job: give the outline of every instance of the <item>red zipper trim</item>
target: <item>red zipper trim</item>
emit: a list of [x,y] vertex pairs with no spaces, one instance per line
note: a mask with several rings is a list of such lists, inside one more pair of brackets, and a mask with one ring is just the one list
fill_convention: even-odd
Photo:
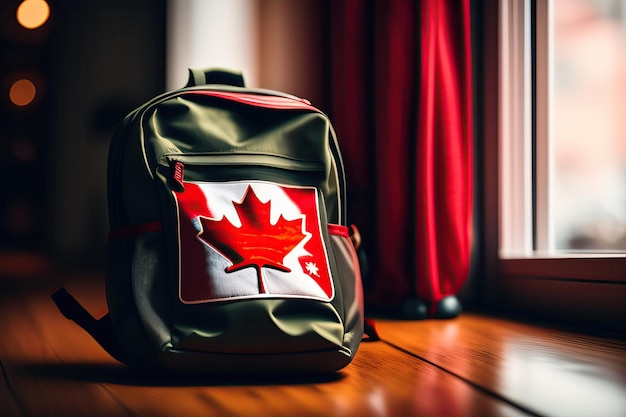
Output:
[[245,104],[261,107],[276,109],[295,109],[310,110],[318,112],[318,109],[311,105],[311,103],[304,99],[290,98],[278,96],[244,93],[236,93],[216,91],[191,91],[186,94],[194,94],[210,96],[229,100]]
[[350,238],[349,231],[348,227],[342,225],[334,224],[327,224],[329,233],[335,235],[342,236],[349,239]]

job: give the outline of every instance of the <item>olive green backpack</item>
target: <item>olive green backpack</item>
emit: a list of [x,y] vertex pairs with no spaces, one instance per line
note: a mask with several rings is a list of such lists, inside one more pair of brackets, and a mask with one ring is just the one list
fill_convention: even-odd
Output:
[[327,117],[305,100],[275,91],[244,88],[241,74],[227,71],[191,70],[187,87],[158,96],[129,114],[114,135],[110,148],[108,172],[108,203],[110,231],[106,279],[106,295],[109,314],[97,321],[63,288],[52,296],[63,314],[83,327],[115,358],[135,368],[195,373],[335,372],[351,363],[363,336],[363,299],[358,259],[346,218],[346,190],[342,160],[334,132]]

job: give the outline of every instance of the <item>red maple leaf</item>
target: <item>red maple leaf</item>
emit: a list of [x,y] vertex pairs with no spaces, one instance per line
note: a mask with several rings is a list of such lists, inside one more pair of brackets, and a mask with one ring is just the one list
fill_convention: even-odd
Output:
[[263,282],[261,268],[267,267],[286,272],[292,271],[283,264],[284,257],[296,247],[305,236],[302,232],[303,219],[287,220],[281,215],[275,225],[270,223],[270,202],[262,203],[249,185],[240,204],[233,202],[242,225],[238,227],[234,226],[226,217],[216,220],[201,216],[199,218],[203,230],[197,235],[201,240],[214,248],[234,264],[226,269],[226,272],[233,272],[248,267],[253,267],[257,270],[260,294],[266,292]]

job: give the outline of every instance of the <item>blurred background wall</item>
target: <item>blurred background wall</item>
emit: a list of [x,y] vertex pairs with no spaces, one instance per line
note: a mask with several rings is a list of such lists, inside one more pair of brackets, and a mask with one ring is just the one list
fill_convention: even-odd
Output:
[[[250,86],[277,89],[305,97],[324,110],[328,107],[328,72],[325,56],[328,39],[327,10],[328,2],[316,0],[111,0],[100,2],[76,0],[4,0],[0,6],[0,80],[1,84],[0,177],[4,179],[0,208],[0,251],[36,251],[48,254],[68,267],[98,265],[103,262],[108,230],[106,208],[106,163],[110,137],[125,114],[155,95],[184,85],[187,67],[221,66],[243,70]],[[18,23],[18,10],[36,10],[47,4],[49,14],[40,26],[29,28]]]

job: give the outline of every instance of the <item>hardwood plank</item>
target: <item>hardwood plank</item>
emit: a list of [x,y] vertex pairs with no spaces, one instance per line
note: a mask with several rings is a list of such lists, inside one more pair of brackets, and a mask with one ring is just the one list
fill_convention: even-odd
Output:
[[232,416],[383,416],[526,416],[526,414],[473,388],[462,381],[440,370],[382,343],[368,343],[362,347],[354,362],[335,378],[309,378],[247,381],[243,380],[219,381],[202,380],[193,382],[198,386],[186,386],[189,381],[158,382],[152,387],[117,384],[107,385],[112,393],[138,416],[194,416],[207,415]]
[[14,397],[9,385],[3,365],[0,361],[0,371],[2,372],[0,375],[0,415],[4,417],[19,417],[23,416],[19,406]]
[[531,412],[542,415],[567,417],[586,416],[621,417],[626,416],[626,342],[618,340],[595,337],[478,315],[466,314],[452,320],[430,320],[415,322],[405,322],[381,320],[376,323],[382,338],[389,343],[437,366]]
[[20,290],[11,289],[7,292],[5,286],[0,303],[0,326],[4,334],[0,341],[0,357],[3,363],[6,377],[10,383],[17,403],[21,405],[23,414],[27,416],[76,417],[94,415],[94,409],[104,416],[124,416],[129,415],[127,411],[108,391],[102,384],[62,378],[50,378],[68,362],[109,360],[95,344],[76,331],[75,325],[62,317],[48,297],[53,288],[38,282],[24,288],[29,282],[17,284]]
[[[381,342],[364,343],[352,364],[335,376],[320,378],[222,380],[154,377],[150,378],[136,374],[112,359],[77,326],[60,315],[48,297],[55,287],[53,283],[35,286],[24,285],[0,296],[0,325],[6,337],[0,338],[0,357],[19,403],[24,405],[24,415],[37,417],[108,416],[158,417],[175,416],[320,416],[487,416],[523,416],[527,414],[432,365]],[[103,308],[103,299],[99,280],[83,279],[70,282],[69,289],[92,311]]]

